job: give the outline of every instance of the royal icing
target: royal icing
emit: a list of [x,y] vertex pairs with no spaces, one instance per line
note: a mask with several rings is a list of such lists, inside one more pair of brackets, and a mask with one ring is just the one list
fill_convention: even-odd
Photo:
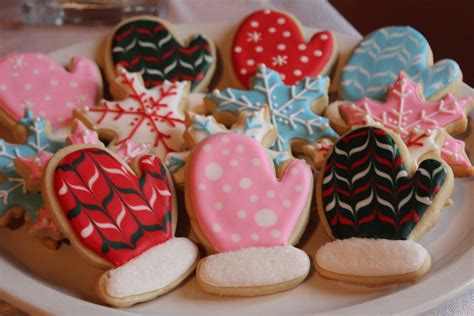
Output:
[[444,142],[441,151],[441,156],[448,164],[453,165],[457,165],[466,168],[473,168],[473,167],[465,151],[465,143],[462,141],[454,138],[450,135],[446,134]]
[[29,230],[29,233],[34,235],[37,234],[42,234],[46,231],[50,232],[49,236],[47,237],[52,237],[53,235],[60,236],[59,238],[55,237],[54,238],[58,240],[62,239],[63,235],[62,234],[58,229],[54,222],[51,219],[48,212],[45,208],[41,208],[40,210],[39,208],[38,214],[36,220],[32,225]]
[[207,239],[218,252],[230,251],[250,247],[264,247],[286,245],[297,221],[311,197],[312,177],[311,169],[303,162],[299,160],[291,161],[280,180],[276,177],[273,164],[269,161],[264,147],[251,137],[234,133],[225,133],[211,136],[202,141],[193,152],[193,156],[189,163],[187,183],[190,203],[199,225]]
[[398,240],[355,238],[340,240],[336,240],[323,245],[317,252],[315,257],[319,266],[326,270],[343,275],[380,277],[406,274],[415,272],[421,269],[429,255],[425,248],[415,242],[408,240]]
[[333,142],[327,139],[323,139],[313,144],[303,146],[303,151],[310,156],[316,168],[319,169],[320,166],[324,161],[328,153],[329,153],[333,146]]
[[325,217],[334,237],[339,240],[354,237],[396,239],[407,239],[416,225],[423,216],[447,178],[447,172],[441,162],[436,160],[425,160],[419,164],[417,171],[412,175],[408,174],[395,141],[385,130],[374,127],[362,127],[348,133],[338,140],[327,159],[322,175],[321,193]]
[[264,106],[268,106],[270,113],[271,122],[277,130],[277,139],[272,148],[278,151],[288,150],[292,140],[298,139],[313,142],[323,138],[338,138],[337,133],[330,127],[328,119],[312,112],[311,105],[321,98],[327,98],[327,90],[329,83],[329,77],[312,78],[306,77],[297,84],[288,86],[283,83],[279,74],[261,64],[258,68],[253,79],[251,89],[247,91],[229,88],[222,91],[215,90],[212,94],[208,94],[208,98],[215,103],[217,112],[229,112],[237,115],[241,112],[256,112]]
[[75,120],[71,131],[70,135],[68,135],[66,139],[69,144],[103,144],[100,140],[97,132],[89,129],[79,120]]
[[381,101],[385,99],[387,88],[396,80],[400,71],[406,72],[414,81],[423,84],[424,95],[427,99],[446,89],[455,83],[457,78],[461,77],[461,70],[455,61],[447,59],[439,61],[433,66],[429,65],[431,58],[431,50],[427,41],[422,34],[409,26],[403,27],[388,27],[382,28],[372,33],[359,43],[341,73],[340,94],[344,100],[356,101],[364,97],[368,97]]
[[[420,85],[413,82],[405,73],[401,72],[396,82],[389,86],[386,100],[382,103],[368,98],[364,98],[354,103],[344,103],[339,105],[339,110],[349,126],[364,125],[372,123],[380,123],[385,127],[393,130],[403,138],[411,152],[417,151],[417,157],[427,151],[440,149],[434,142],[433,138],[437,129],[441,129],[457,121],[466,119],[465,108],[471,104],[473,98],[469,97],[461,99],[455,97],[450,94],[438,101],[428,102],[420,95]],[[455,155],[456,159],[450,159],[450,163],[466,166],[471,165],[464,155]],[[458,154],[459,148],[453,148],[450,143],[451,137],[449,137],[447,146],[443,145],[442,152],[443,159],[448,151],[454,154]],[[418,138],[418,142],[413,140]]]
[[284,82],[291,85],[303,80],[305,76],[316,76],[325,71],[333,56],[335,47],[332,34],[327,31],[319,32],[313,35],[310,41],[306,42],[300,26],[291,16],[281,12],[269,10],[262,10],[249,15],[241,24],[234,38],[232,46],[232,59],[235,72],[241,83],[248,89],[252,77],[257,70],[257,65],[261,63],[280,73]]
[[41,151],[36,156],[32,157],[19,157],[14,160],[20,164],[24,167],[28,169],[29,173],[28,176],[27,181],[40,181],[42,177],[44,169],[47,163],[51,158],[53,154],[49,152]]
[[240,287],[261,286],[277,284],[288,282],[303,277],[308,273],[310,266],[310,260],[304,251],[291,246],[281,246],[277,247],[257,248],[247,248],[234,251],[216,254],[207,257],[201,262],[198,274],[199,279],[203,282],[211,286],[220,287]]
[[[89,129],[79,120],[75,120],[71,134],[67,138],[67,142],[70,144],[89,144],[104,145],[100,140],[97,132]],[[150,144],[136,144],[128,140],[120,147],[116,149],[115,153],[126,162],[129,163],[135,158],[148,152],[149,150]]]
[[[50,139],[45,129],[46,123],[44,119],[38,117],[34,117],[30,110],[25,110],[25,116],[19,121],[28,131],[28,135],[25,143],[21,144],[10,144],[3,140],[0,140],[0,173],[4,181],[0,185],[0,217],[4,216],[12,207],[19,207],[25,210],[27,215],[33,223],[36,221],[39,209],[43,206],[43,201],[39,192],[28,192],[26,186],[26,180],[21,177],[15,169],[13,161],[16,159],[23,159],[28,163],[34,166],[37,162],[41,162],[45,156],[50,156],[46,152],[53,153],[65,145],[63,142]],[[33,175],[38,174],[33,167]]]
[[200,83],[213,74],[214,52],[213,46],[208,39],[201,35],[193,36],[186,47],[180,40],[175,37],[175,32],[169,29],[167,25],[159,20],[141,19],[132,19],[121,25],[112,36],[111,51],[113,64],[125,67],[128,71],[141,73],[146,87],[151,88],[162,84],[166,81],[191,81],[193,91]]
[[[240,114],[239,121],[228,130],[224,125],[217,123],[214,117],[210,116],[200,115],[190,112],[188,112],[187,128],[185,133],[189,141],[188,146],[192,147],[211,135],[230,132],[237,133],[249,136],[262,143],[274,127],[269,121],[269,115],[268,108],[265,107],[255,112],[244,112]],[[190,152],[177,152],[168,154],[166,158],[165,163],[173,176],[182,171]],[[276,152],[268,150],[271,156],[277,166],[291,157],[286,152]],[[174,182],[181,182],[176,177]]]
[[142,84],[138,73],[129,73],[121,68],[116,82],[128,95],[126,99],[118,101],[109,101],[103,100],[99,106],[91,108],[84,108],[77,111],[81,118],[90,122],[96,130],[111,130],[116,136],[108,147],[117,151],[129,141],[139,144],[150,144],[150,151],[161,159],[165,157],[167,153],[181,150],[184,143],[182,135],[185,129],[183,109],[185,109],[182,103],[188,92],[188,82],[177,82],[173,83],[166,81],[161,85],[151,89],[146,89]]
[[189,240],[185,238],[172,238],[162,244],[149,249],[137,257],[125,264],[107,272],[108,281],[106,290],[108,294],[114,297],[120,298],[153,291],[167,287],[180,280],[190,269],[199,255],[197,247]]
[[58,202],[72,230],[83,247],[87,248],[96,254],[117,266],[121,266],[150,248],[163,243],[172,237],[171,221],[172,197],[170,186],[165,170],[160,160],[156,157],[149,155],[142,156],[139,161],[140,171],[140,178],[123,166],[123,162],[118,160],[101,148],[80,148],[64,156],[55,167],[53,178],[53,184]]
[[0,61],[0,106],[15,120],[22,119],[25,108],[30,108],[38,115],[49,120],[54,129],[71,123],[73,109],[86,106],[94,106],[101,95],[102,79],[95,63],[81,56],[74,57],[71,62],[70,71],[66,70],[45,55],[34,53],[15,53],[4,56]]

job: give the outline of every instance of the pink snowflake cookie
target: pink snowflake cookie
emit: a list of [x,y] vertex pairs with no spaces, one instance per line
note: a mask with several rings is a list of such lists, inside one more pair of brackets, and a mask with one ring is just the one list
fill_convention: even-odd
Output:
[[118,71],[119,75],[116,80],[116,84],[126,97],[124,100],[112,101],[103,100],[98,107],[85,107],[76,111],[75,116],[97,131],[106,138],[111,140],[110,149],[118,151],[129,142],[137,144],[150,144],[150,152],[162,159],[170,152],[180,151],[185,143],[182,136],[185,129],[184,118],[184,112],[187,108],[187,98],[190,86],[188,81],[173,82],[165,81],[162,85],[146,90],[141,77],[138,73],[129,73],[119,66]]
[[[198,278],[203,289],[211,293],[223,295],[231,295],[241,291],[250,295],[256,295],[250,288],[261,287],[265,289],[257,295],[280,291],[297,286],[305,277],[309,268],[309,261],[307,255],[299,249],[292,247],[299,239],[307,221],[312,192],[313,179],[311,170],[302,160],[293,160],[279,166],[277,172],[264,146],[250,136],[234,133],[223,133],[210,136],[200,142],[193,151],[187,167],[186,190],[187,207],[194,230],[209,252],[219,252],[202,260],[198,269]],[[278,283],[289,285],[277,289],[271,287]],[[280,264],[270,264],[276,261]]]
[[102,96],[102,81],[98,66],[92,61],[80,55],[72,58],[67,70],[43,54],[35,53],[14,53],[4,56],[0,61],[0,108],[6,115],[8,119],[5,123],[11,127],[23,117],[25,107],[29,108],[37,115],[48,119],[53,128],[57,129],[72,123],[72,110],[83,106],[93,107]]
[[330,105],[327,113],[335,127],[341,133],[356,126],[378,124],[394,131],[402,137],[415,161],[420,162],[426,154],[431,153],[438,155],[451,166],[456,176],[461,177],[474,175],[474,169],[464,150],[464,144],[447,133],[458,133],[464,131],[467,125],[466,115],[474,104],[472,97],[457,98],[450,94],[437,101],[425,101],[422,92],[422,86],[412,81],[404,72],[400,72],[398,80],[388,88],[388,93],[385,102],[379,102],[366,97],[354,103],[337,102]]

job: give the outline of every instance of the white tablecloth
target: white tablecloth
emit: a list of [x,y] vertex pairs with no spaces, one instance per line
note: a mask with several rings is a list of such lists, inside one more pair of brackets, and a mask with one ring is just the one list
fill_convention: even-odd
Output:
[[[250,12],[263,7],[272,7],[290,12],[298,18],[303,25],[328,29],[356,37],[362,36],[326,1],[310,0],[299,0],[295,1],[283,0],[229,0],[225,1],[213,0],[161,0],[160,7],[160,16],[176,23],[232,21],[237,21]],[[0,0],[0,55],[12,51],[33,51],[48,52],[75,43],[107,34],[111,28],[106,26],[90,27],[76,26],[50,27],[29,27],[23,26],[20,19],[21,15],[19,0]],[[426,315],[474,315],[474,290],[471,289],[459,297],[429,311]]]

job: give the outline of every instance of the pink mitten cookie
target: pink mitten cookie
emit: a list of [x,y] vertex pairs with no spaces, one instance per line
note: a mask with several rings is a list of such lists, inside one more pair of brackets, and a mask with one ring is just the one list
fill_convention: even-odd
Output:
[[251,14],[241,24],[234,38],[232,46],[232,57],[234,72],[238,79],[247,89],[250,85],[250,81],[257,69],[257,65],[261,63],[280,73],[283,80],[288,86],[300,81],[306,76],[313,77],[328,74],[337,57],[336,42],[330,32],[324,31],[314,34],[310,40],[306,43],[301,25],[293,16],[282,12],[271,10],[262,10]]
[[79,254],[92,264],[109,269],[101,277],[98,284],[98,295],[104,302],[117,307],[125,307],[154,298],[173,289],[193,271],[198,255],[197,247],[187,238],[173,238],[176,221],[176,202],[173,186],[166,168],[157,157],[146,155],[137,158],[128,165],[113,153],[102,147],[91,145],[71,145],[58,152],[49,162],[44,174],[42,184],[42,192],[47,208],[56,224],[72,244]]
[[[71,123],[72,117],[72,111],[76,108],[87,106],[92,107],[102,96],[102,81],[98,66],[92,61],[80,55],[72,58],[67,70],[43,54],[35,53],[13,53],[3,56],[0,62],[0,116],[2,124],[8,129],[12,129],[18,120],[22,118],[26,106],[32,110],[34,114],[49,120],[55,130]],[[17,137],[19,139],[25,135],[25,131]]]
[[313,179],[311,169],[301,160],[291,160],[280,165],[276,171],[271,159],[262,145],[256,140],[248,136],[235,133],[224,133],[207,137],[194,149],[186,167],[186,181],[185,185],[186,205],[194,231],[209,253],[218,253],[205,258],[198,263],[197,276],[200,286],[207,292],[220,295],[251,296],[262,295],[283,291],[295,287],[304,280],[309,271],[310,263],[306,253],[292,246],[298,241],[307,223],[312,195]]

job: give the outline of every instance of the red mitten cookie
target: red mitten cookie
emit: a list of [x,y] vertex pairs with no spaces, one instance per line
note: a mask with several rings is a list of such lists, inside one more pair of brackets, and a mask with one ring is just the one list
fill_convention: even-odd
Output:
[[198,250],[192,242],[184,238],[173,238],[176,216],[176,203],[173,187],[166,169],[159,159],[150,155],[145,155],[135,159],[131,164],[131,168],[111,152],[101,147],[86,145],[72,145],[60,151],[52,158],[47,167],[43,178],[42,191],[48,210],[55,222],[79,253],[90,262],[99,266],[112,269],[103,274],[98,285],[98,293],[102,300],[114,306],[124,307],[154,298],[167,292],[179,284],[193,269],[198,256]]
[[310,41],[306,42],[301,25],[295,18],[288,14],[282,12],[270,10],[262,10],[249,15],[241,24],[234,38],[232,48],[232,58],[235,75],[245,87],[249,88],[251,78],[257,70],[257,65],[262,63],[281,74],[283,80],[288,86],[300,81],[306,76],[324,75],[329,72],[337,57],[336,43],[331,33],[327,31],[319,32],[313,35]]

